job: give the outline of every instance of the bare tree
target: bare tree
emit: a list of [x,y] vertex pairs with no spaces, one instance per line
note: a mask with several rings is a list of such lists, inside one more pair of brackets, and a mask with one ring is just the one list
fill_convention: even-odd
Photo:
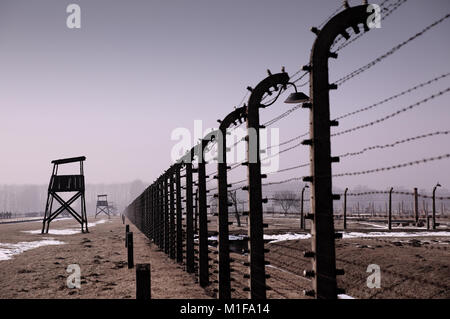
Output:
[[287,215],[289,211],[292,207],[298,207],[299,203],[300,200],[295,192],[291,191],[282,191],[275,193],[275,194],[273,198],[275,203],[280,206],[283,210],[285,215]]
[[238,205],[240,202],[238,198],[237,197],[237,192],[236,190],[234,191],[228,191],[228,196],[229,200],[233,205],[235,209],[235,216],[237,223],[238,227],[241,227],[241,223],[239,214],[238,209]]
[[216,197],[211,197],[209,202],[210,204],[211,209],[211,213],[213,214],[217,213],[218,207],[218,201]]

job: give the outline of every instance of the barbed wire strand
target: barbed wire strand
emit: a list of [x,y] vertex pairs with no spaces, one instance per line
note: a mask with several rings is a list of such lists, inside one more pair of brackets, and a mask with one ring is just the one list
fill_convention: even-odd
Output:
[[388,171],[402,168],[410,166],[413,166],[426,163],[450,158],[450,154],[446,154],[434,157],[426,158],[419,160],[409,162],[380,168],[365,170],[363,171],[353,172],[342,173],[331,175],[336,178],[338,177],[364,175],[368,174]]
[[428,26],[424,28],[424,29],[408,39],[397,45],[382,55],[365,65],[359,68],[334,82],[336,83],[334,84],[341,85],[349,80],[366,71],[374,66],[386,58],[390,56],[396,52],[407,44],[418,38],[434,27],[438,25],[450,17],[450,14],[446,14],[444,17],[434,22]]
[[399,145],[431,137],[442,135],[448,135],[450,132],[449,130],[445,131],[439,131],[431,133],[425,134],[420,135],[404,139],[396,141],[395,142],[383,145],[378,145],[367,147],[359,151],[355,152],[350,152],[340,155],[337,156],[341,158],[342,158],[361,155],[368,151],[379,149],[392,148]]
[[450,87],[446,89],[430,96],[420,101],[403,108],[395,112],[374,121],[365,124],[359,125],[350,129],[345,130],[337,133],[331,134],[331,137],[341,136],[342,135],[362,129],[371,126],[378,124],[395,117],[403,113],[411,110],[427,102],[445,94],[449,92],[450,91]]
[[405,95],[419,89],[443,79],[449,76],[450,72],[446,72],[448,73],[443,74],[432,79],[417,85],[399,93],[384,99],[371,105],[342,115],[334,119],[336,120],[340,120],[357,114],[363,112],[367,111],[393,100]]

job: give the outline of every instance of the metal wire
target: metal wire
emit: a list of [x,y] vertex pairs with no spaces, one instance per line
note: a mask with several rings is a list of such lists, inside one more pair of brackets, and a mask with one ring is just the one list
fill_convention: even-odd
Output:
[[442,18],[434,22],[413,36],[399,44],[394,47],[385,53],[374,60],[343,77],[334,82],[335,84],[340,85],[344,83],[362,73],[366,71],[383,60],[396,52],[407,44],[418,38],[434,27],[438,25],[450,17],[449,13]]
[[446,154],[438,156],[427,158],[410,162],[395,165],[391,166],[373,169],[355,172],[352,172],[336,174],[332,175],[334,177],[355,176],[360,175],[364,175],[373,173],[382,172],[393,170],[410,166],[413,166],[426,163],[450,158],[450,154]]
[[399,145],[423,139],[440,135],[448,135],[450,132],[449,130],[445,131],[439,131],[431,133],[421,135],[404,139],[387,144],[383,145],[378,145],[367,147],[359,151],[355,152],[350,152],[340,155],[337,156],[341,158],[341,159],[347,157],[356,156],[361,155],[368,151],[379,149],[392,148]]
[[340,120],[369,110],[393,100],[405,95],[419,89],[436,82],[449,76],[450,72],[443,74],[432,79],[417,85],[413,87],[394,95],[387,98],[383,100],[366,107],[347,113],[336,118],[335,120]]
[[397,111],[386,116],[371,122],[361,125],[339,132],[332,134],[331,137],[341,136],[342,135],[362,129],[368,127],[378,124],[395,117],[403,113],[411,110],[427,102],[445,94],[449,92],[450,91],[450,87],[446,89],[430,96],[420,101],[403,108]]

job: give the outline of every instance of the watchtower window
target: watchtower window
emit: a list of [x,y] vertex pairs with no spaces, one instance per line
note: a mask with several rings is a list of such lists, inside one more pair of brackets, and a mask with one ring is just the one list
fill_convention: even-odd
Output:
[[82,175],[57,175],[52,177],[51,185],[50,189],[54,192],[65,192],[84,191],[85,186],[84,181],[84,176]]

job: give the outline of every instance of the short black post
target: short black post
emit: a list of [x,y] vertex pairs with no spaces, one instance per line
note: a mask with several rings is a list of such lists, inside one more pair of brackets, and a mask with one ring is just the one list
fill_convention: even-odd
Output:
[[127,235],[128,261],[128,269],[130,269],[134,267],[134,263],[133,248],[133,232],[128,232]]
[[136,264],[136,299],[141,300],[150,300],[151,298],[151,277],[150,264]]
[[126,225],[125,236],[125,249],[127,246],[127,235],[129,232],[129,225]]

